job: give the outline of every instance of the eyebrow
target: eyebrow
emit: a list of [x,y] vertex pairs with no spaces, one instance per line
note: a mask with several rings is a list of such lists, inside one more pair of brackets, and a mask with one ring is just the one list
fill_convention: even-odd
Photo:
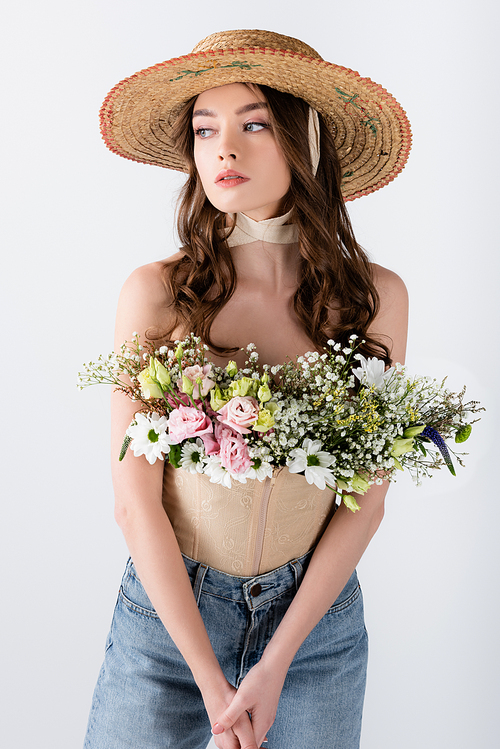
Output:
[[[245,113],[251,111],[259,109],[267,109],[269,105],[265,102],[255,102],[245,105],[237,110],[236,109],[235,115],[240,115]],[[213,110],[207,109],[201,109],[193,111],[193,118],[198,116],[211,117],[216,117],[217,113]]]

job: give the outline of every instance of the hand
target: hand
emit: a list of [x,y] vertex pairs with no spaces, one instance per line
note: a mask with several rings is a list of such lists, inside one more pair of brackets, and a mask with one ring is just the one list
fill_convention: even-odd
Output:
[[[248,673],[235,693],[229,705],[218,717],[216,723],[213,727],[213,732],[216,738],[216,744],[221,749],[226,749],[226,745],[217,743],[217,741],[231,731],[241,740],[238,749],[256,749],[260,747],[274,721],[286,673],[282,673],[274,668],[268,667],[266,663],[261,660]],[[254,736],[254,743],[248,743],[247,727],[245,719],[249,712],[251,716],[251,725]],[[244,734],[240,735],[241,728],[244,728]]]
[[214,732],[214,740],[218,749],[257,749],[253,728],[248,712],[244,711],[233,724],[225,730],[217,724],[216,719],[231,703],[238,691],[223,678],[223,683],[215,684],[211,683],[202,693],[208,715],[212,725],[217,727]]

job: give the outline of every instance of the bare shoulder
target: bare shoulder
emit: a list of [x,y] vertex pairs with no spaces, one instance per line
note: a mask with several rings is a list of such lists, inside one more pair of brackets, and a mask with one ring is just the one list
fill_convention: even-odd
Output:
[[395,272],[376,264],[372,264],[373,280],[378,292],[380,300],[380,306],[378,314],[371,327],[370,332],[375,336],[384,341],[389,347],[393,361],[404,362],[405,357],[408,322],[408,292],[402,279]]
[[399,275],[389,269],[374,263],[371,263],[373,280],[380,296],[381,305],[390,304],[408,304],[408,292],[405,284]]
[[182,257],[182,253],[179,252],[163,261],[158,261],[143,265],[134,270],[126,280],[122,288],[121,295],[126,297],[128,301],[132,301],[136,300],[141,303],[146,300],[150,305],[158,304],[162,305],[165,303],[167,290],[165,284],[168,274],[169,269]]
[[123,285],[119,299],[116,321],[115,342],[119,345],[125,341],[131,339],[132,333],[138,332],[141,338],[145,338],[146,331],[152,329],[160,331],[166,329],[170,326],[172,313],[167,282],[169,270],[183,254],[179,252],[163,261],[158,261],[141,266],[132,272]]

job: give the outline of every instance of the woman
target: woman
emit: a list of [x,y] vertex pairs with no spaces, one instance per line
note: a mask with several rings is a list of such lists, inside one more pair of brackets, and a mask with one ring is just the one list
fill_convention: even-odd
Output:
[[[321,61],[316,52],[297,40],[264,31],[233,31],[207,37],[191,55],[159,65],[118,84],[102,106],[104,140],[112,150],[128,158],[190,171],[179,210],[179,232],[184,248],[170,259],[138,268],[125,283],[119,300],[115,343],[118,348],[136,330],[143,339],[176,340],[193,330],[208,344],[215,364],[244,363],[243,346],[255,342],[262,363],[273,365],[322,347],[330,337],[344,343],[353,332],[364,339],[362,354],[403,362],[408,318],[405,286],[394,273],[369,263],[353,237],[343,200],[371,192],[394,178],[406,162],[410,140],[407,119],[398,104],[383,89],[356,74]],[[181,470],[129,456],[113,465],[117,518],[131,553],[107,645],[106,659],[96,688],[85,747],[168,747],[205,748],[212,732],[220,749],[331,747],[351,749],[359,745],[367,648],[356,565],[382,519],[386,484],[375,485],[359,499],[360,513],[336,505],[333,492],[320,492],[286,470],[266,491],[266,512],[258,530],[252,507],[261,501],[262,484],[248,489],[216,487],[203,475],[190,484]],[[118,454],[124,433],[138,406],[117,391],[112,402],[113,454]],[[190,523],[184,508],[190,503],[200,503],[197,525]],[[281,543],[273,547],[270,517],[274,517]],[[288,531],[292,517],[302,529],[293,539]],[[202,516],[208,502],[212,516]]]

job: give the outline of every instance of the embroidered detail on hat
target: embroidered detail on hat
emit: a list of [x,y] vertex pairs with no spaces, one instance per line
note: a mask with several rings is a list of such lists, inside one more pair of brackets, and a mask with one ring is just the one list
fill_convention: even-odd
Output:
[[220,65],[215,62],[210,67],[202,68],[195,70],[183,70],[180,75],[174,78],[170,79],[170,82],[174,82],[189,76],[193,76],[196,77],[201,74],[215,69],[232,68],[247,70],[258,67],[262,67],[262,64],[252,64],[245,61],[233,61],[229,64],[225,65]]
[[373,123],[381,123],[379,118],[370,116],[365,108],[360,104],[361,100],[358,94],[349,94],[336,87],[335,90],[339,95],[340,99],[345,102],[344,109],[347,109],[347,105],[352,105],[355,109],[359,110],[360,123],[364,126],[369,128],[375,136],[377,133],[377,128]]

